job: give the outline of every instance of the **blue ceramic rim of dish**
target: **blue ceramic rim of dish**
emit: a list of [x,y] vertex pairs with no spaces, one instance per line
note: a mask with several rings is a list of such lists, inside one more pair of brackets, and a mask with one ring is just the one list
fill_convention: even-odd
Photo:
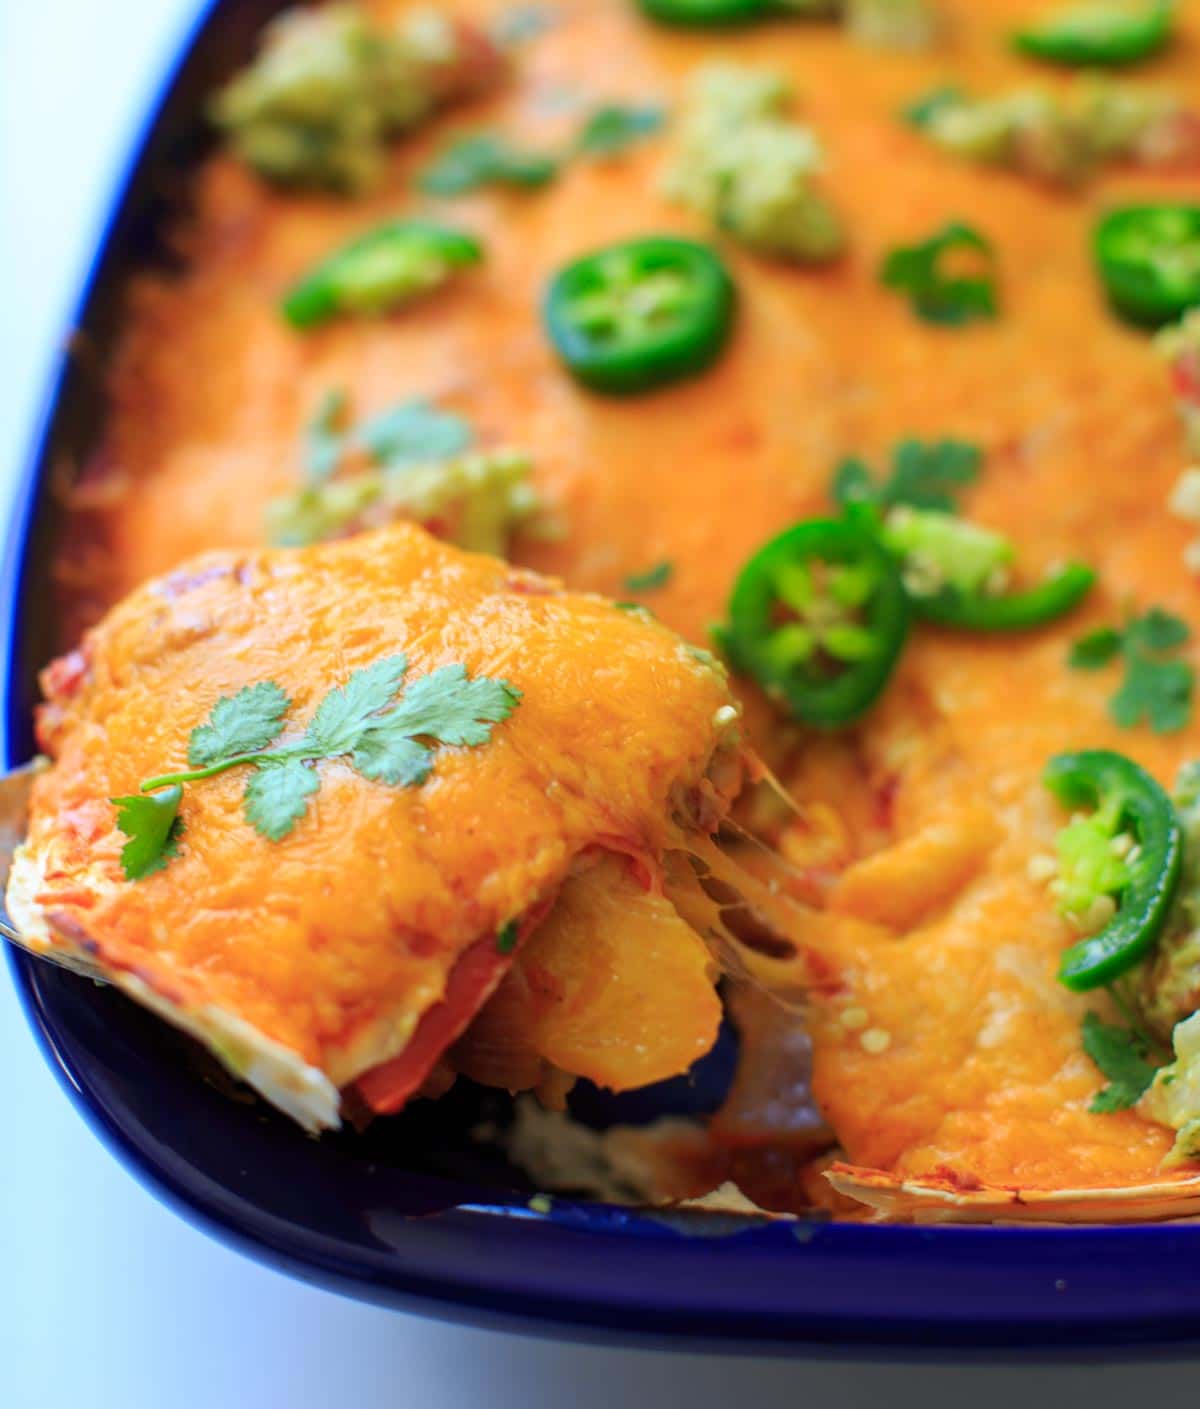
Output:
[[[359,1298],[507,1329],[551,1328],[584,1338],[591,1334],[695,1348],[945,1353],[977,1350],[1132,1355],[1200,1341],[1200,1227],[1185,1225],[1030,1227],[754,1222],[736,1233],[698,1234],[661,1215],[555,1198],[546,1213],[515,1197],[461,1205],[431,1218],[410,1220],[402,1254],[340,1253],[315,1231],[274,1227],[269,1210],[217,1198],[142,1146],[63,1053],[53,1016],[37,990],[38,959],[10,947],[9,965],[23,1008],[51,1068],[93,1131],[146,1188],[204,1231],[271,1265]],[[18,671],[27,626],[22,603],[33,519],[48,476],[47,450],[70,360],[64,349],[52,370],[25,464],[15,486],[0,566],[0,652],[4,673],[0,742],[6,767],[19,766],[16,743],[28,726]],[[74,305],[77,323],[93,297],[116,224],[165,102],[196,42],[225,1],[203,0],[152,100],[112,196]]]

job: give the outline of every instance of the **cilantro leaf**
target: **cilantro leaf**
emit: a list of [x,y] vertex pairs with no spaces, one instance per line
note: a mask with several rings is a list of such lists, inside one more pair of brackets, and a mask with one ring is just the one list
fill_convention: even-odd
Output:
[[674,575],[674,563],[664,560],[641,572],[629,574],[623,581],[623,587],[629,592],[641,592],[657,590],[667,585]]
[[1099,669],[1114,659],[1121,649],[1124,633],[1114,628],[1099,628],[1076,640],[1070,648],[1069,663],[1072,668],[1084,670]]
[[1115,723],[1124,728],[1133,727],[1145,720],[1156,734],[1175,732],[1186,725],[1190,717],[1194,678],[1192,668],[1182,661],[1160,661],[1127,649],[1126,675],[1123,683],[1110,702],[1109,711]]
[[515,919],[511,919],[502,926],[496,937],[496,950],[502,954],[510,954],[514,952],[519,938],[519,924]]
[[474,440],[473,430],[464,418],[418,399],[401,403],[369,418],[352,431],[340,432],[347,402],[344,391],[328,391],[309,425],[304,465],[309,481],[323,481],[334,475],[345,449],[356,444],[362,447],[378,465],[393,468],[451,458],[470,448]]
[[558,162],[549,155],[522,150],[495,134],[483,132],[463,137],[447,146],[438,158],[419,175],[418,186],[428,195],[451,197],[466,194],[482,186],[494,184],[531,188],[547,184],[558,172]]
[[396,786],[417,786],[427,779],[433,767],[433,753],[429,748],[402,732],[380,727],[366,731],[352,754],[353,765],[364,777]]
[[343,686],[330,690],[321,701],[303,740],[303,747],[327,757],[353,752],[362,738],[371,716],[387,706],[403,680],[408,668],[407,656],[398,654],[383,659],[353,673]]
[[876,502],[880,492],[875,484],[869,466],[859,457],[847,457],[836,466],[831,484],[831,496],[837,504],[844,506],[857,502]]
[[1088,1110],[1100,1114],[1129,1109],[1139,1100],[1153,1080],[1157,1069],[1147,1060],[1148,1048],[1144,1039],[1132,1029],[1105,1023],[1092,1011],[1084,1017],[1082,1028],[1082,1044],[1085,1051],[1109,1083],[1093,1097]]
[[962,104],[966,100],[962,89],[952,85],[943,85],[927,91],[903,109],[902,116],[909,125],[924,131],[943,113]]
[[165,865],[178,837],[177,815],[184,783],[198,782],[234,767],[254,765],[243,798],[245,817],[260,834],[275,842],[285,838],[307,811],[308,801],[321,787],[319,761],[345,757],[363,777],[395,786],[416,786],[427,780],[435,757],[426,740],[474,748],[489,741],[494,724],[510,717],[522,693],[506,681],[481,676],[471,679],[462,664],[447,665],[414,682],[396,699],[408,669],[407,657],[397,653],[353,672],[344,684],[326,692],[302,738],[272,750],[267,747],[281,733],[289,699],[274,681],[265,681],[218,701],[207,722],[193,731],[189,756],[193,770],[142,781],[142,795],[111,800],[119,806],[118,825],[131,839],[121,855],[127,878],[135,879]]
[[272,742],[282,730],[284,716],[290,706],[289,698],[274,681],[266,681],[242,689],[232,696],[218,700],[205,723],[193,730],[189,740],[188,760],[193,768],[204,768],[232,756],[258,752]]
[[1130,618],[1122,628],[1108,627],[1091,632],[1073,643],[1068,659],[1073,669],[1098,670],[1120,656],[1125,667],[1122,682],[1109,701],[1109,715],[1121,728],[1132,728],[1144,722],[1157,734],[1175,732],[1185,727],[1191,718],[1195,679],[1194,667],[1184,660],[1166,658],[1191,640],[1191,632],[1185,621],[1155,606],[1140,616]]
[[304,471],[309,480],[322,481],[332,476],[340,462],[344,443],[340,430],[349,403],[344,389],[334,388],[325,392],[306,429],[306,442],[304,456]]
[[452,458],[467,450],[475,440],[472,428],[462,416],[436,408],[423,400],[411,400],[384,411],[362,423],[354,433],[354,438],[377,463],[390,469]]
[[163,869],[169,859],[178,854],[178,843],[183,831],[182,819],[178,815],[183,789],[177,784],[154,793],[110,798],[118,809],[116,821],[120,831],[129,839],[122,848],[120,857],[126,880],[138,880]]
[[315,768],[306,765],[300,758],[289,757],[277,762],[266,755],[259,762],[248,782],[244,796],[245,817],[259,833],[272,841],[278,842],[286,837],[306,812],[308,798],[320,788],[320,778]]
[[882,509],[903,505],[919,509],[951,513],[956,511],[954,492],[978,480],[983,458],[980,448],[967,442],[950,439],[928,443],[909,438],[894,447],[891,473],[885,481],[877,482],[865,461],[855,457],[844,459],[835,470],[831,485],[832,498],[842,506],[857,502],[871,503]]
[[576,140],[577,151],[596,157],[606,157],[618,154],[637,141],[658,131],[662,126],[665,115],[661,107],[653,105],[628,105],[609,103],[597,107],[585,121]]
[[974,320],[991,319],[997,316],[996,265],[992,244],[974,228],[960,222],[951,222],[932,236],[913,245],[897,247],[887,254],[879,271],[884,286],[907,295],[915,313],[926,322],[948,326],[961,326]]
[[884,502],[888,507],[903,503],[915,508],[951,512],[957,509],[953,494],[956,490],[970,485],[978,479],[982,463],[982,452],[973,444],[952,439],[927,444],[916,440],[903,441],[895,448],[892,475],[884,490]]
[[1130,645],[1152,651],[1169,650],[1184,644],[1190,639],[1191,633],[1189,627],[1182,619],[1157,607],[1153,607],[1142,616],[1128,623],[1126,635]]
[[451,663],[410,684],[398,704],[372,724],[371,729],[394,737],[401,735],[430,737],[444,744],[474,746],[487,742],[491,733],[490,725],[508,718],[520,701],[521,693],[507,681],[480,677],[468,679],[464,665]]

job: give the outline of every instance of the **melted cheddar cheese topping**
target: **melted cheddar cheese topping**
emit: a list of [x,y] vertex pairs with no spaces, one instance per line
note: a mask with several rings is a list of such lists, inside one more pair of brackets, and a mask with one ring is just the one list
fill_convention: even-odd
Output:
[[[212,553],[132,594],[46,675],[39,739],[56,763],[34,785],[29,836],[16,870],[17,920],[27,932],[67,946],[108,974],[130,975],[185,1015],[219,1008],[326,1074],[337,1088],[406,1047],[423,1015],[445,998],[455,964],[478,944],[484,952],[471,993],[456,996],[458,1025],[442,1034],[443,1047],[501,979],[516,946],[497,943],[505,925],[544,914],[580,853],[604,847],[655,858],[678,840],[691,793],[701,794],[714,752],[733,741],[735,718],[723,672],[661,625],[490,558],[462,554],[412,526],[401,526],[306,550]],[[113,797],[136,793],[142,780],[185,765],[189,737],[219,699],[267,678],[276,682],[292,701],[284,744],[306,724],[321,697],[355,671],[402,650],[414,679],[450,663],[510,683],[522,693],[519,705],[480,748],[440,747],[429,779],[418,786],[390,786],[363,778],[344,758],[319,762],[321,790],[286,840],[270,841],[249,825],[243,809],[245,770],[234,770],[187,788],[179,853],[156,873],[130,883],[122,873]]]

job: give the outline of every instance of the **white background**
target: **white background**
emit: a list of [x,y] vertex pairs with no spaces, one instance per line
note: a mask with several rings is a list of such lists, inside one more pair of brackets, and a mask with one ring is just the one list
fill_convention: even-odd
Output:
[[[1093,1408],[1195,1404],[1195,1373],[1185,1365],[997,1368],[980,1363],[954,1368],[738,1360],[578,1347],[467,1330],[369,1308],[294,1283],[212,1243],[155,1203],[100,1147],[71,1109],[40,1058],[0,969],[0,1069],[4,1102],[0,1138],[0,1409],[316,1409],[320,1406],[521,1409],[544,1406],[714,1409],[731,1404],[754,1409],[917,1405],[1017,1409],[1079,1401]],[[0,0],[0,504],[26,448],[56,339],[61,336],[113,172],[153,84],[198,0]]]

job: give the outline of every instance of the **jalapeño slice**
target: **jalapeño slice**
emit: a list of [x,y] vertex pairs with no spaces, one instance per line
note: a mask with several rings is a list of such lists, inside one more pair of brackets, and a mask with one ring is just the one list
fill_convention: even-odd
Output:
[[[1090,815],[1078,817],[1060,833],[1058,846],[1067,901],[1078,913],[1087,899],[1109,895],[1111,917],[1100,929],[1071,945],[1061,957],[1058,978],[1068,989],[1083,991],[1113,982],[1145,956],[1163,930],[1180,877],[1183,843],[1182,830],[1171,800],[1157,781],[1131,759],[1103,749],[1053,756],[1043,774],[1046,787],[1067,809],[1093,808]],[[1112,841],[1124,834],[1135,844],[1123,859],[1112,852]]]
[[1145,0],[1135,5],[1083,0],[1050,15],[1041,22],[1016,32],[1012,39],[1017,50],[1041,61],[1068,67],[1119,67],[1139,62],[1156,54],[1166,46],[1172,34],[1174,11],[1172,0]]
[[819,727],[832,728],[852,723],[868,710],[887,684],[907,638],[909,605],[896,563],[867,527],[850,519],[813,519],[794,525],[762,548],[743,566],[730,599],[728,624],[717,631],[718,639],[735,669],[756,679],[793,717]]
[[770,9],[769,0],[639,0],[641,8],[648,16],[663,23],[683,26],[732,25],[757,19]]
[[722,261],[709,247],[685,239],[660,236],[636,239],[585,255],[559,272],[550,285],[544,304],[544,321],[552,344],[571,373],[584,385],[607,394],[634,394],[696,374],[712,362],[724,346],[732,324],[735,302],[734,286]]
[[281,306],[285,319],[294,327],[301,330],[316,326],[342,315],[375,317],[402,305],[444,282],[457,269],[477,263],[483,258],[482,248],[474,237],[456,229],[426,221],[403,220],[386,223],[353,240],[318,265],[288,291]]
[[993,595],[948,591],[926,598],[914,598],[914,606],[919,615],[942,626],[982,632],[999,632],[1032,630],[1055,620],[1073,610],[1088,594],[1096,580],[1095,571],[1084,564],[1072,563],[1064,566],[1040,583],[1023,591]]
[[1111,305],[1121,316],[1134,323],[1155,327],[1176,319],[1193,306],[1200,305],[1200,204],[1162,203],[1120,207],[1103,216],[1094,234],[1094,257]]

